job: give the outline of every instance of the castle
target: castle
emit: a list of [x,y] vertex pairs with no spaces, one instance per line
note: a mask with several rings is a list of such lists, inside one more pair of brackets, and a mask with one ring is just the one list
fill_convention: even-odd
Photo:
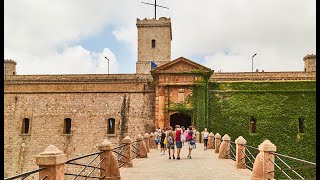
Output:
[[[193,87],[203,87],[208,90],[208,82],[254,82],[315,81],[316,71],[316,55],[307,55],[303,58],[304,62],[304,69],[298,72],[264,72],[216,73],[208,68],[183,57],[171,61],[171,49],[172,31],[170,18],[161,18],[157,19],[137,19],[138,39],[138,58],[136,64],[136,74],[94,74],[56,75],[17,75],[16,68],[17,63],[12,60],[5,60],[4,101],[4,168],[6,177],[12,175],[34,169],[36,165],[34,161],[36,156],[50,144],[53,144],[66,153],[69,158],[96,151],[96,144],[101,142],[107,137],[112,143],[117,143],[126,136],[134,137],[137,133],[150,132],[158,127],[162,128],[178,124],[186,126],[193,125],[197,128],[203,127],[193,122],[193,115],[182,112],[182,108],[191,112],[194,107]],[[208,111],[207,107],[202,110],[207,118]]]

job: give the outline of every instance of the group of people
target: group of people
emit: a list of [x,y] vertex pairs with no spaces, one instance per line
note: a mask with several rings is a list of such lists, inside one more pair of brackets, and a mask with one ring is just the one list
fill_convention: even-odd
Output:
[[[164,155],[166,150],[168,149],[169,159],[175,159],[180,160],[180,155],[181,149],[185,142],[189,143],[188,144],[188,153],[187,157],[188,159],[192,159],[191,155],[192,149],[196,148],[196,143],[195,134],[190,125],[186,130],[184,126],[180,127],[179,125],[176,125],[174,130],[171,126],[167,128],[161,129],[160,128],[156,129],[155,135],[155,139],[154,140],[158,148],[159,143],[160,145],[160,155]],[[202,133],[202,137],[204,141],[204,150],[208,150],[207,149],[208,136],[209,134],[206,127]],[[175,145],[176,147],[176,153],[177,157],[175,157]]]

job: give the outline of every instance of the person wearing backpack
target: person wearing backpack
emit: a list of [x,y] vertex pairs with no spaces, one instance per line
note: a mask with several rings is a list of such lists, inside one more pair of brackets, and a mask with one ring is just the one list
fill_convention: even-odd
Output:
[[175,130],[176,137],[175,135],[176,139],[177,155],[177,160],[180,160],[180,152],[182,147],[183,135],[182,129],[181,129],[179,125],[176,125],[176,132]]
[[192,149],[195,148],[196,140],[195,141],[195,136],[192,130],[192,126],[189,126],[189,131],[186,138],[188,142],[189,150],[189,152],[187,158],[192,159],[191,154]]
[[172,127],[170,125],[167,137],[167,146],[169,154],[169,159],[171,159],[171,150],[172,148],[172,153],[173,159],[175,159],[174,152],[174,136],[172,131]]
[[207,128],[205,128],[202,134],[203,134],[202,137],[203,135],[204,145],[204,150],[207,150],[208,137],[209,133],[207,130]]

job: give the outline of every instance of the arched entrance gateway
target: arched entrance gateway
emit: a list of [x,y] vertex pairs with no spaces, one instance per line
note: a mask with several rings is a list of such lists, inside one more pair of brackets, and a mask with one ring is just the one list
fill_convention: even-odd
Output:
[[191,117],[189,115],[177,112],[178,113],[174,113],[170,115],[170,126],[174,128],[175,128],[176,125],[180,125],[180,127],[183,126],[186,128],[190,126],[191,124]]
[[[162,129],[166,127],[172,126],[174,128],[176,124],[187,127],[191,125],[191,116],[186,113],[180,113],[188,111],[192,109],[194,98],[202,98],[204,103],[207,95],[198,93],[198,91],[194,91],[194,89],[204,88],[208,88],[208,80],[214,72],[210,69],[185,58],[181,57],[167,63],[161,65],[154,70],[150,71],[152,76],[153,76],[155,88],[155,126]],[[195,108],[195,111],[192,113],[201,114],[207,114],[207,106],[204,108]],[[198,117],[192,120],[196,124]]]

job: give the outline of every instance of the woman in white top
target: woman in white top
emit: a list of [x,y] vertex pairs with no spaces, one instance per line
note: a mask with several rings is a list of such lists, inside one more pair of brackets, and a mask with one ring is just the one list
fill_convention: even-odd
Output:
[[204,141],[204,150],[207,150],[208,137],[209,133],[207,130],[207,128],[205,128],[202,134],[202,137]]

